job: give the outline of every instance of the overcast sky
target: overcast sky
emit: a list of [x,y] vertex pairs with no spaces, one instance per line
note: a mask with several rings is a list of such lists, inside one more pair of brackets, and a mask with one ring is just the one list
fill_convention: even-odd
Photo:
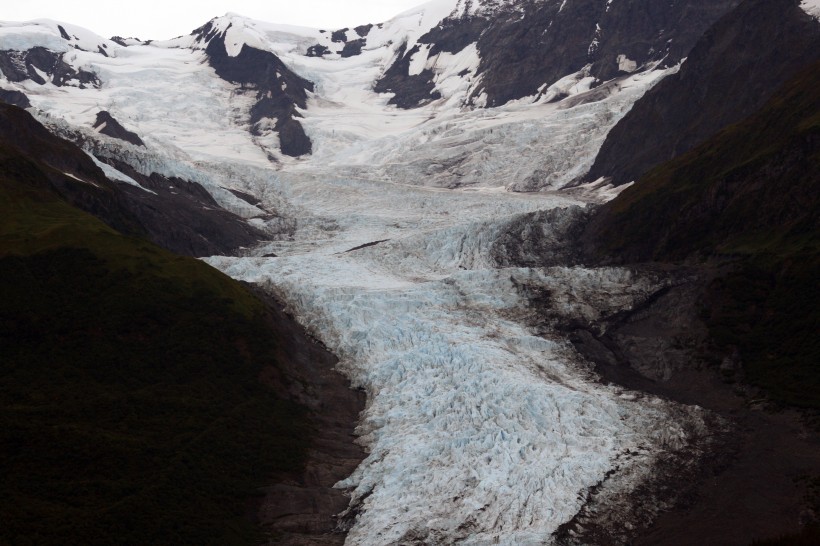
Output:
[[48,18],[79,25],[106,37],[115,35],[145,39],[166,39],[185,34],[205,23],[213,17],[232,12],[265,21],[331,29],[381,22],[412,7],[422,4],[427,0],[196,0],[188,2],[169,0],[126,0],[122,2],[111,0],[5,0],[0,10],[0,20],[19,21],[40,18]]

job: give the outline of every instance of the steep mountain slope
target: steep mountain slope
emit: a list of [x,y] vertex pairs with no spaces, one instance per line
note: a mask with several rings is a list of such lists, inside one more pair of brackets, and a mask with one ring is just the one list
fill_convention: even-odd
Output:
[[818,207],[820,156],[820,63],[814,62],[774,95],[762,110],[685,155],[654,170],[595,214],[582,239],[617,262],[699,260],[715,256],[735,259],[735,271],[713,286],[708,321],[719,345],[739,349],[749,378],[767,387],[773,396],[790,404],[819,407],[820,378],[817,368],[818,342],[815,329],[818,322],[816,278],[820,271]]
[[[581,240],[586,246],[586,263],[645,262],[634,267],[654,267],[682,275],[678,285],[639,312],[609,319],[592,330],[576,332],[576,343],[615,380],[659,390],[676,399],[687,399],[722,413],[740,425],[732,435],[738,450],[719,472],[708,473],[691,493],[694,500],[661,517],[637,544],[688,544],[707,535],[723,543],[745,544],[758,537],[786,535],[762,544],[812,544],[819,536],[815,518],[820,465],[816,425],[812,423],[819,404],[817,278],[820,273],[818,207],[820,160],[820,61],[813,62],[777,91],[761,110],[680,157],[655,168],[611,202],[594,211]],[[657,347],[663,348],[663,358],[656,358]],[[742,505],[736,504],[737,495],[745,497]]]
[[311,144],[302,127],[295,118],[300,116],[295,108],[306,108],[307,93],[314,90],[313,84],[295,74],[273,53],[242,44],[238,53],[229,53],[226,44],[232,25],[229,21],[223,30],[212,21],[191,34],[205,49],[209,64],[215,69],[217,75],[227,81],[242,84],[243,88],[249,87],[257,92],[257,101],[250,110],[251,133],[257,136],[262,136],[271,129],[278,134],[281,152],[286,155],[295,157],[311,153]]
[[454,10],[444,19],[417,40],[416,45],[399,49],[396,60],[375,89],[397,93],[391,101],[405,109],[441,97],[437,83],[440,64],[468,49],[473,49],[481,62],[465,70],[469,75],[468,103],[481,106],[500,106],[512,100],[543,94],[546,88],[565,76],[581,71],[600,83],[657,64],[672,66],[682,60],[703,32],[718,18],[737,4],[734,0],[718,2],[682,1],[659,4],[651,1],[563,0],[537,1],[479,1],[459,0]]
[[296,534],[328,534],[334,526],[331,516],[347,503],[329,488],[349,471],[349,458],[362,457],[343,435],[350,434],[362,402],[330,368],[336,362],[276,307],[268,307],[245,287],[197,260],[176,256],[140,238],[122,234],[65,201],[63,195],[112,223],[131,227],[132,218],[116,215],[117,189],[78,148],[47,133],[24,112],[0,104],[3,131],[0,137],[0,394],[0,444],[5,470],[2,489],[0,542],[50,544],[252,544],[261,539],[260,522],[275,533],[294,532],[269,514],[280,514],[288,503],[281,497],[265,498],[262,487],[283,489],[315,506],[286,508],[312,526],[295,530]]
[[173,251],[188,255],[204,255],[217,253],[231,253],[244,244],[251,244],[267,238],[267,234],[246,223],[236,215],[221,209],[208,192],[198,184],[154,174],[150,177],[143,176],[119,161],[130,176],[103,163],[67,142],[56,139],[28,113],[0,104],[0,138],[20,153],[33,156],[59,173],[71,172],[71,178],[60,176],[51,177],[51,185],[68,202],[100,218],[115,229],[132,234],[147,235],[152,241]]
[[[253,537],[253,523],[243,520],[243,505],[258,485],[278,472],[299,472],[306,446],[300,441],[307,426],[304,409],[281,398],[256,378],[266,366],[280,366],[263,307],[236,283],[196,261],[176,257],[146,242],[122,235],[62,200],[48,184],[62,177],[67,185],[79,183],[75,174],[65,174],[31,154],[24,154],[4,138],[0,147],[2,206],[0,234],[0,344],[2,348],[2,447],[5,471],[2,489],[3,542],[126,544],[197,542],[225,544]],[[51,137],[50,160],[57,159],[63,147]],[[245,450],[248,441],[265,446],[266,453]]]
[[817,56],[820,49],[820,24],[798,6],[798,0],[746,0],[707,32],[697,44],[679,71],[646,94],[606,137],[587,178],[611,177],[613,184],[618,185],[636,180],[653,166],[684,153],[724,127],[741,120],[761,107],[776,89]]

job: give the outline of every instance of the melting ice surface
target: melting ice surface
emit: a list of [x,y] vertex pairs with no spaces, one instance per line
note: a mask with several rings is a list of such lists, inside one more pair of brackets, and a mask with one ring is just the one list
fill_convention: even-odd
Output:
[[[292,238],[249,249],[244,257],[211,257],[206,261],[236,278],[259,283],[283,297],[299,320],[341,358],[340,369],[369,394],[358,432],[370,455],[339,487],[349,488],[356,519],[347,541],[351,545],[403,543],[549,544],[555,531],[582,509],[590,488],[602,482],[626,493],[648,475],[662,452],[686,447],[686,432],[701,419],[697,410],[600,384],[567,340],[558,335],[535,336],[523,289],[549,291],[555,314],[591,319],[631,306],[657,288],[650,279],[634,278],[627,270],[559,267],[546,269],[496,268],[490,249],[509,221],[524,213],[577,204],[572,198],[556,193],[515,194],[504,187],[556,187],[589,165],[606,132],[660,73],[637,74],[623,80],[608,98],[573,106],[522,101],[493,110],[464,110],[457,101],[465,92],[454,77],[464,63],[477,63],[473,49],[441,63],[451,67],[441,73],[445,100],[414,111],[398,111],[370,89],[393,52],[375,48],[351,59],[321,60],[300,56],[292,29],[265,28],[253,35],[318,85],[302,120],[314,144],[314,157],[297,161],[282,157],[274,170],[265,152],[276,152],[250,137],[245,120],[253,99],[217,78],[200,53],[175,44],[109,48],[110,57],[72,49],[66,61],[93,69],[103,81],[102,89],[58,89],[51,85],[0,83],[23,89],[46,120],[86,132],[100,158],[113,149],[146,175],[154,171],[202,183],[224,207],[264,226],[268,218],[223,188],[247,191],[297,226]],[[106,109],[146,139],[148,151],[111,141],[87,129],[100,109]],[[581,86],[583,73],[556,82],[556,94]],[[33,27],[37,35],[59,36],[53,23]],[[425,12],[397,17],[419,25]],[[454,191],[431,186],[472,186]]]
[[[587,491],[617,468],[636,475],[649,471],[655,454],[687,443],[680,419],[698,419],[695,411],[682,412],[663,401],[600,385],[567,341],[558,336],[536,337],[527,326],[526,304],[519,286],[549,288],[559,313],[590,318],[632,305],[654,287],[620,269],[497,269],[489,257],[489,248],[508,220],[519,213],[574,204],[569,199],[556,195],[438,190],[384,183],[336,179],[326,176],[280,176],[275,184],[291,203],[311,212],[328,232],[307,224],[292,242],[281,242],[256,250],[257,255],[273,251],[280,257],[214,257],[207,260],[233,277],[264,284],[285,297],[300,320],[341,358],[340,368],[369,394],[359,433],[370,454],[354,474],[338,486],[352,488],[353,502],[360,512],[347,544],[402,544],[417,538],[430,543],[501,544],[548,544],[552,533],[581,509]],[[388,239],[382,243],[345,253],[360,244]]]

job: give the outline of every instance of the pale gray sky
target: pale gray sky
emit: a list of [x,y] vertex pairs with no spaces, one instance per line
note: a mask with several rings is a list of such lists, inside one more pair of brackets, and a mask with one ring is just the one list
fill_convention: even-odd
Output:
[[423,4],[426,0],[195,0],[188,2],[179,2],[171,0],[126,0],[122,2],[111,0],[31,0],[27,1],[6,1],[0,11],[0,21],[20,21],[38,18],[49,18],[85,27],[105,37],[116,35],[127,37],[134,36],[143,39],[166,39],[185,34],[216,16],[231,12],[266,21],[330,29],[380,22],[417,5]]

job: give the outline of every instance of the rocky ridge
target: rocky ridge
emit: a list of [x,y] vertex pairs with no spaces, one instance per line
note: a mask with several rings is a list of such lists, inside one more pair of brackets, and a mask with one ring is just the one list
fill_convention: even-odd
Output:
[[741,120],[761,107],[775,91],[817,56],[820,45],[820,23],[800,8],[796,0],[746,0],[712,27],[695,46],[678,73],[667,78],[646,94],[607,136],[586,179],[611,178],[612,184],[619,185],[636,180],[656,165],[685,153],[725,127]]
[[661,4],[647,0],[610,2],[606,0],[480,2],[475,5],[461,0],[452,14],[418,39],[418,44],[410,49],[400,49],[395,61],[375,87],[377,91],[392,90],[398,94],[392,101],[400,107],[409,108],[437,98],[435,92],[421,93],[433,89],[432,72],[409,73],[410,60],[419,56],[433,59],[441,53],[456,54],[473,43],[481,59],[475,72],[467,101],[470,105],[493,107],[521,98],[538,96],[547,86],[568,75],[581,71],[599,83],[653,66],[672,66],[685,58],[691,48],[711,24],[737,4],[737,0],[716,2],[684,1]]
[[191,33],[204,48],[209,63],[220,77],[230,82],[241,84],[245,88],[256,92],[256,101],[250,112],[251,133],[261,137],[273,130],[279,135],[280,148],[283,154],[296,157],[310,153],[312,148],[311,142],[297,118],[301,117],[296,108],[306,109],[307,92],[313,91],[313,83],[297,75],[284,64],[275,54],[243,44],[238,54],[231,55],[227,52],[225,40],[231,24],[223,29],[215,28],[212,21]]

